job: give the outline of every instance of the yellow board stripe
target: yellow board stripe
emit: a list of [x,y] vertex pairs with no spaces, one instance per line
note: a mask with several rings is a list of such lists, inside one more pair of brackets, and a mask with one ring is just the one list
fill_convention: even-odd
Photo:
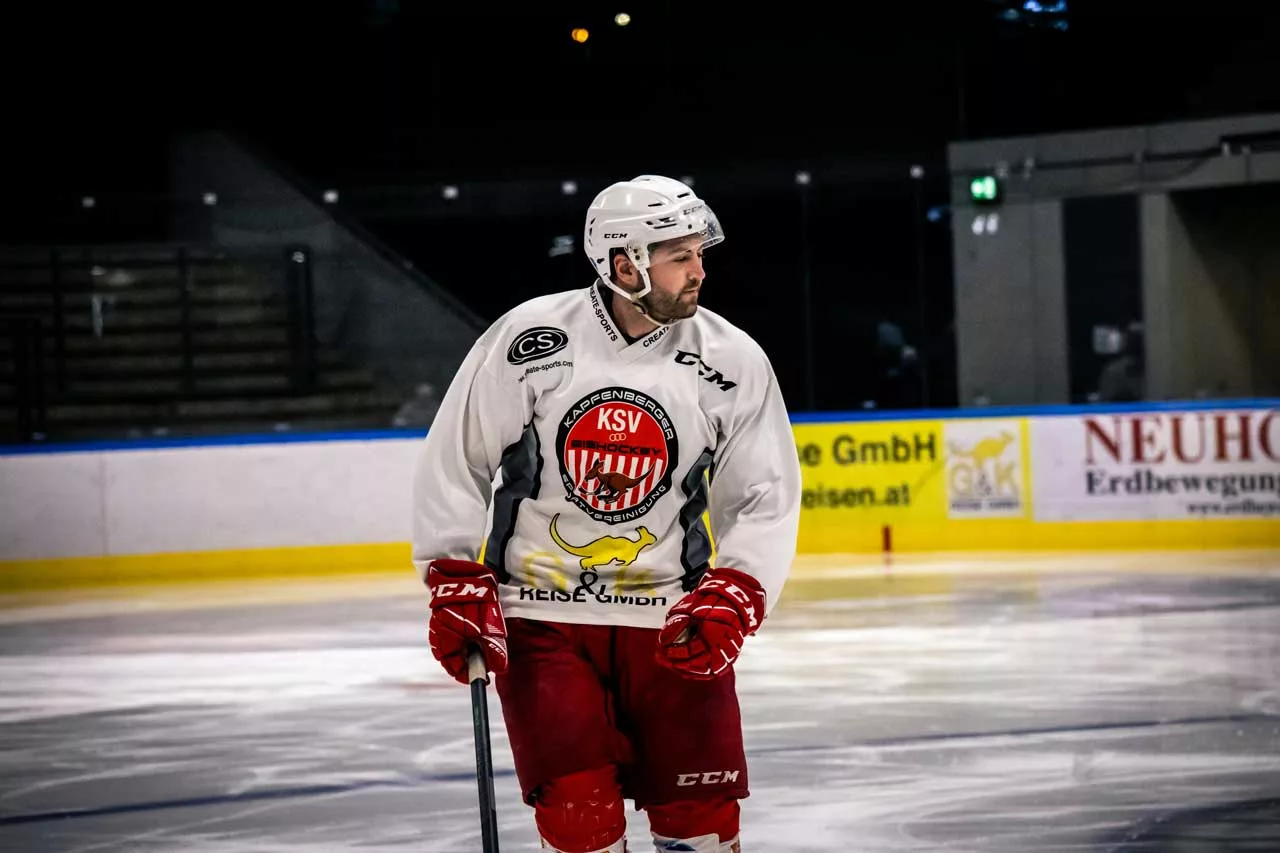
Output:
[[[345,574],[403,572],[412,577],[411,545],[407,542],[337,546],[316,546],[10,561],[0,561],[0,592],[73,586],[96,587],[144,583],[178,583],[211,580],[318,577]],[[1033,523],[1018,519],[904,524],[891,529],[892,552],[905,553],[1008,551],[1069,551],[1280,548],[1280,527],[1275,520],[1207,521],[1137,521]],[[880,553],[882,544],[882,527],[870,523],[844,524],[810,518],[800,532],[800,555]]]
[[413,568],[410,558],[410,546],[408,542],[361,545],[297,547],[33,560],[0,562],[0,590],[46,589],[64,586],[107,586],[127,584],[291,577],[306,577],[401,570],[412,578]]

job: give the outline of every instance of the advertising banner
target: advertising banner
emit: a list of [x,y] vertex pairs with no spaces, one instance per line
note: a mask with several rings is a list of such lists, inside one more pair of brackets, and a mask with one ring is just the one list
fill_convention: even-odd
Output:
[[947,506],[948,517],[955,520],[989,518],[1025,518],[1028,510],[1028,468],[1025,418],[992,420],[967,419],[947,421],[945,425]]
[[908,519],[932,521],[990,518],[1024,518],[1029,508],[1029,461],[1026,418],[941,421],[877,421],[795,425],[795,432],[804,485],[801,507],[805,510],[856,510],[890,522]]
[[802,511],[882,518],[888,521],[909,517],[945,518],[944,445],[943,429],[941,421],[871,421],[861,422],[798,424],[794,427],[803,480]]
[[1280,519],[1280,409],[1226,409],[1197,411],[1144,411],[1090,415],[1035,417],[1031,422],[1034,516],[1037,521]]

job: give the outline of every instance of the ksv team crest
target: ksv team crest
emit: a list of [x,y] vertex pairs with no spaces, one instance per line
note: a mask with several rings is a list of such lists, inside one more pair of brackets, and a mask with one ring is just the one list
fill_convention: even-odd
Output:
[[678,439],[669,416],[661,405],[649,395],[622,387],[600,389],[582,398],[564,415],[557,434],[557,456],[566,497],[595,520],[613,524],[630,521],[646,513],[671,487],[671,473],[678,463]]

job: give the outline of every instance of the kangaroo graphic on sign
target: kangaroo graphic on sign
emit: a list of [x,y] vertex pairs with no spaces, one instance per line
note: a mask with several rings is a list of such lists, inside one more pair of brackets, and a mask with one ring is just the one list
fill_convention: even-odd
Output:
[[987,461],[997,461],[1014,439],[1013,435],[1006,431],[1002,431],[999,437],[985,438],[980,441],[969,451],[963,450],[953,442],[949,444],[953,456],[970,458],[976,468],[982,469]]
[[630,566],[645,548],[656,542],[656,537],[644,526],[635,527],[639,539],[633,540],[626,537],[604,536],[580,546],[571,545],[561,537],[557,529],[557,520],[561,516],[557,513],[551,520],[550,531],[553,540],[565,551],[580,558],[580,566],[584,571],[608,565],[616,560],[623,566]]
[[[635,478],[631,478],[618,472],[604,472],[602,469],[603,461],[598,458],[590,467],[578,488],[580,492],[596,497],[605,503],[613,503],[619,500],[625,492],[642,482],[652,469],[652,465]],[[590,490],[584,485],[592,479],[597,479],[597,486],[595,490]]]

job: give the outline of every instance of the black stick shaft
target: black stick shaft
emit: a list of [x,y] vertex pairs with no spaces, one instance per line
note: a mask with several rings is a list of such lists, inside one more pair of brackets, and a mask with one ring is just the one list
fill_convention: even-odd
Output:
[[494,790],[493,769],[486,686],[488,681],[481,656],[473,651],[471,658],[471,692],[482,841],[483,853],[499,853],[495,794]]

